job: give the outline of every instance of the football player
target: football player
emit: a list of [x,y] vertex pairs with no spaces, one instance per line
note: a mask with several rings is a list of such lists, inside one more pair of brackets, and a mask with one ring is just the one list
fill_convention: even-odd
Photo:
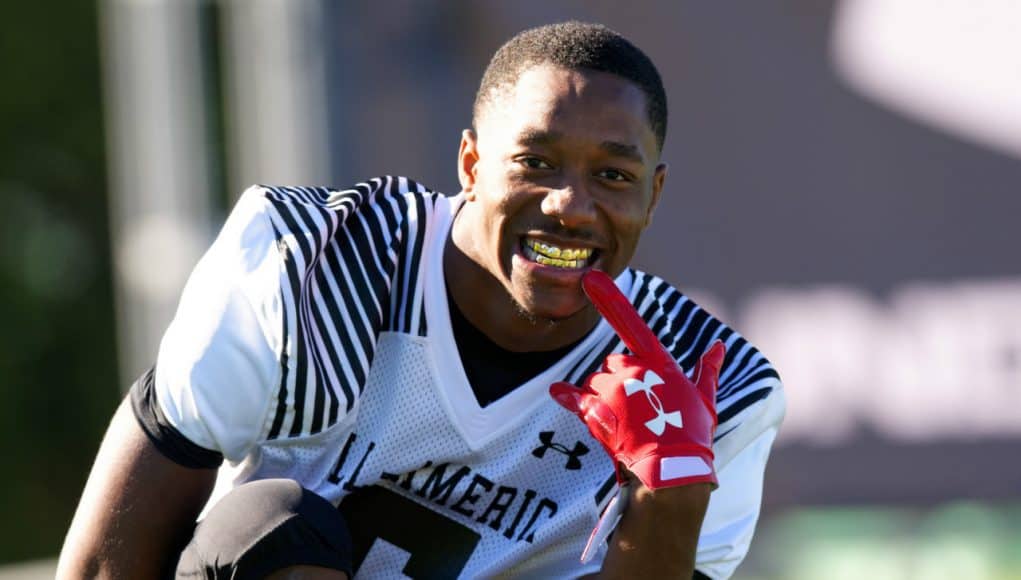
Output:
[[498,49],[476,94],[472,128],[463,132],[457,159],[461,192],[447,197],[404,177],[381,177],[346,188],[254,186],[245,192],[190,278],[151,370],[138,380],[112,420],[66,540],[57,575],[64,577],[332,578],[359,577],[729,577],[747,551],[759,510],[764,465],[784,410],[779,376],[754,346],[661,279],[628,266],[665,190],[667,167],[660,159],[667,123],[667,101],[656,67],[634,44],[603,26],[571,22],[524,31]]

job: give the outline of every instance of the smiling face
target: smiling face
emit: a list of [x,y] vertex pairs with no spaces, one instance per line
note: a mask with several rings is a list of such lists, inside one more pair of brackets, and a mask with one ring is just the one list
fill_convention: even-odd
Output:
[[591,308],[579,285],[583,272],[594,267],[615,276],[627,266],[635,251],[641,232],[649,224],[666,175],[648,118],[644,93],[635,85],[613,74],[543,65],[526,69],[513,87],[506,87],[477,120],[478,135],[465,130],[459,155],[459,174],[466,201],[454,224],[453,243],[474,265],[460,268],[473,283],[473,296],[454,290],[454,299],[465,312],[484,312],[487,317],[505,318],[499,310],[509,303],[532,318],[553,321],[566,321]]

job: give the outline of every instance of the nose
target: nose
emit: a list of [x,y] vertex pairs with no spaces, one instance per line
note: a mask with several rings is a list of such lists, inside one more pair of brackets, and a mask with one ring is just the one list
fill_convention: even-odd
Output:
[[593,198],[583,184],[578,182],[570,182],[557,189],[552,189],[547,192],[541,203],[541,208],[544,214],[558,220],[564,227],[573,228],[590,224],[597,219],[596,209]]

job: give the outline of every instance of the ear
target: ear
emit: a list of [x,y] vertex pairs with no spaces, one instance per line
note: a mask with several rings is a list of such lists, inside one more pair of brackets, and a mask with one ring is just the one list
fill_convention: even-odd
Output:
[[660,196],[664,186],[668,168],[667,164],[661,163],[656,167],[652,183],[652,196],[645,220],[645,226],[648,227],[652,221],[652,217],[660,199]]
[[469,201],[474,200],[475,195],[474,190],[476,179],[476,166],[479,160],[477,136],[473,130],[469,129],[463,130],[458,155],[458,172],[461,188]]

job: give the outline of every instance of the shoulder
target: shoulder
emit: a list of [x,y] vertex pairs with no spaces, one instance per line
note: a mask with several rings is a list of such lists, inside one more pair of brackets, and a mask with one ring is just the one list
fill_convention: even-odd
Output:
[[400,252],[412,243],[417,235],[430,222],[438,204],[448,203],[445,196],[412,179],[398,176],[382,176],[366,180],[346,188],[315,186],[255,185],[245,191],[238,203],[238,209],[245,205],[259,205],[269,222],[279,250],[286,260],[300,267],[312,266],[327,246],[339,242],[342,246],[385,253],[387,248]]
[[407,177],[387,175],[369,179],[344,188],[320,186],[268,185],[261,184],[250,186],[241,197],[260,199],[278,212],[307,221],[309,213],[330,212],[342,219],[355,213],[380,209],[392,212],[392,217],[399,219],[416,200],[433,200],[444,197],[427,186]]

